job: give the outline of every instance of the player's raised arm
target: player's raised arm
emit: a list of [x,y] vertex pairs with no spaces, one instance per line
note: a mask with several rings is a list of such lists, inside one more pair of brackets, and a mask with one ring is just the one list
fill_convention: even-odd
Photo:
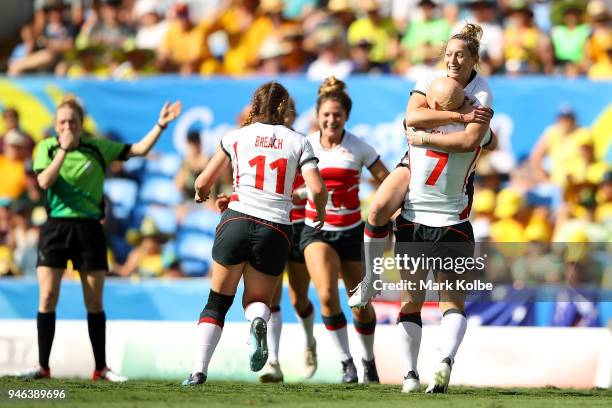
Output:
[[180,115],[182,108],[182,103],[178,101],[171,104],[167,101],[160,112],[158,120],[150,131],[138,142],[132,145],[129,152],[129,157],[138,156],[146,156],[148,153],[158,140],[162,132],[166,129],[167,125]]
[[467,152],[474,151],[479,145],[489,130],[489,124],[482,124],[472,123],[467,125],[464,131],[442,134],[434,134],[423,131],[409,132],[407,134],[408,141],[411,145],[431,147],[448,152]]

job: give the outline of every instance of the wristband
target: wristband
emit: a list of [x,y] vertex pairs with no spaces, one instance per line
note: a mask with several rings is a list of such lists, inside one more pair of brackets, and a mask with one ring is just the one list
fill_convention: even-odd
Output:
[[167,124],[166,126],[161,125],[159,122],[156,122],[156,124],[159,128],[160,127],[161,130],[165,130],[167,128]]

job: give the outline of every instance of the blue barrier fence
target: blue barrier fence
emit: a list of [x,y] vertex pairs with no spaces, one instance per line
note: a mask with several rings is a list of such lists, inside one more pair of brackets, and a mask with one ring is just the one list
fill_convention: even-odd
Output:
[[[199,318],[199,314],[206,302],[210,288],[209,279],[188,279],[172,281],[148,280],[133,282],[110,278],[106,283],[104,294],[105,310],[108,318],[114,320],[150,320],[195,321]],[[473,302],[468,304],[466,309],[468,318],[477,319],[484,325],[529,326],[570,326],[578,324],[592,327],[605,326],[612,317],[612,302],[600,302],[596,300],[599,293],[600,298],[610,299],[609,292],[592,292],[594,301],[566,302],[550,302],[551,294],[543,290],[532,290],[523,301],[483,302]],[[34,279],[0,279],[0,319],[35,319],[38,305],[38,285]],[[63,281],[57,313],[59,319],[86,319],[86,313],[83,302],[81,286],[79,282],[71,281]],[[227,316],[226,321],[245,321],[241,304],[242,288],[238,289],[234,303]],[[285,285],[283,292],[281,307],[282,317],[285,322],[297,322]],[[316,312],[316,321],[321,322],[320,307],[316,293],[311,286],[310,297]],[[347,320],[352,321],[352,314],[345,301],[340,301]],[[393,323],[394,315],[381,319],[388,323]]]

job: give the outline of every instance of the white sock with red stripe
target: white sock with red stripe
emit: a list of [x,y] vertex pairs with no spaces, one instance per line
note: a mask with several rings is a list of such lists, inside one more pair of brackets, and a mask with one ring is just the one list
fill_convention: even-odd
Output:
[[245,309],[245,318],[251,322],[255,319],[259,317],[263,319],[267,322],[270,318],[270,309],[265,303],[261,302],[253,302],[248,305]]
[[313,334],[314,324],[314,309],[312,303],[309,302],[309,306],[304,312],[300,312],[296,311],[296,313],[298,320],[303,327],[306,339],[306,346],[311,347],[315,344],[315,339]]
[[422,322],[420,313],[412,313],[408,314],[400,313],[397,322],[397,326],[400,339],[400,347],[404,359],[405,375],[412,370],[418,376],[417,363],[422,335]]
[[374,336],[376,324],[376,318],[372,322],[364,323],[354,320],[354,325],[356,330],[358,334],[358,337],[362,346],[362,358],[368,361],[372,361],[374,358]]
[[268,325],[267,338],[269,354],[268,361],[270,363],[277,363],[283,322],[282,321],[280,310],[280,306],[272,307]]
[[464,312],[457,309],[449,309],[443,315],[440,326],[442,331],[441,335],[440,354],[441,358],[450,357],[452,363],[454,361],[456,354],[465,334],[467,327],[467,321]]
[[341,357],[341,361],[345,361],[351,358],[351,355],[349,345],[346,319],[342,311],[340,314],[330,317],[322,316],[324,323],[329,334]]
[[220,339],[223,330],[222,326],[212,323],[203,322],[198,324],[196,336],[197,340],[195,361],[192,373],[202,372],[205,375],[207,375],[208,366],[217,345]]
[[376,226],[366,222],[364,230],[364,260],[366,267],[364,280],[365,282],[372,283],[379,279],[379,275],[374,273],[372,268],[374,259],[382,258],[388,242],[389,236],[389,229],[388,224],[381,226]]

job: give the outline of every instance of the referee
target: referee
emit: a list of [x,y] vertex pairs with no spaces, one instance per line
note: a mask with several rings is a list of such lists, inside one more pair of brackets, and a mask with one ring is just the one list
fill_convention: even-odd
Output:
[[103,186],[106,166],[115,160],[125,160],[133,156],[144,156],[150,151],[167,125],[179,115],[182,107],[180,102],[164,105],[155,126],[136,144],[130,145],[108,140],[88,137],[83,133],[83,109],[73,96],[66,96],[57,108],[54,127],[59,137],[45,139],[38,146],[33,166],[39,185],[46,193],[48,220],[42,227],[38,246],[37,277],[40,288],[39,308],[37,316],[39,367],[25,375],[26,378],[37,379],[50,378],[49,358],[55,333],[56,309],[62,275],[69,259],[80,274],[87,313],[88,329],[95,361],[93,380],[124,382],[126,378],[115,373],[106,366],[105,344],[106,328],[106,317],[103,310],[102,297],[105,274],[108,270],[106,240],[100,221],[103,217]]

